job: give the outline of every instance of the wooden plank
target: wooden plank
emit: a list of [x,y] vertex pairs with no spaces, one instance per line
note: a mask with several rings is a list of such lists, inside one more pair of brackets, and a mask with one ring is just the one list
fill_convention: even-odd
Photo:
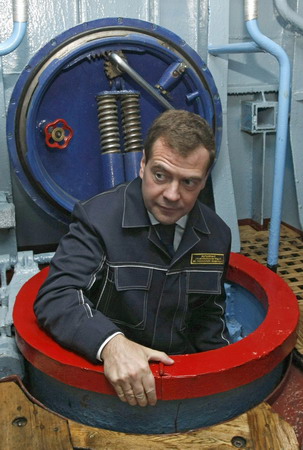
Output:
[[263,403],[232,420],[215,426],[185,433],[162,435],[133,435],[86,427],[75,422],[69,421],[73,443],[75,447],[90,448],[91,450],[112,449],[134,450],[145,449],[189,449],[222,450],[241,448],[248,450],[300,450],[294,429],[270,408],[269,404]]
[[237,448],[232,444],[232,440],[239,435],[245,440],[246,444],[245,449],[254,449],[246,415],[244,414],[230,421],[211,427],[184,433],[153,435],[143,435],[129,434],[89,427],[80,424],[69,420],[70,430],[74,447],[87,448],[94,450],[99,450],[103,449],[110,450],[116,449],[123,450],[162,449],[191,449],[224,450]]
[[4,450],[23,450],[27,449],[36,450],[68,450],[73,449],[71,442],[67,420],[60,417],[35,404],[29,400],[25,394],[15,382],[2,382],[0,386],[1,409],[0,410],[0,427],[1,433],[0,448]]
[[248,420],[254,444],[254,450],[263,450],[267,449],[278,450],[299,450],[299,445],[293,428],[276,413],[272,409],[268,404],[263,403],[247,413]]
[[239,442],[244,444],[246,450],[289,449],[293,450],[300,449],[293,428],[283,420],[265,402],[260,405],[230,421],[210,427],[183,433],[155,435],[142,435],[128,434],[90,427],[61,417],[30,400],[15,382],[1,382],[0,387],[0,393],[2,401],[0,416],[0,423],[1,435],[0,448],[4,450],[22,450],[26,449],[37,450],[69,450],[77,448],[96,450],[112,450],[173,449],[187,449],[224,450],[240,448]]

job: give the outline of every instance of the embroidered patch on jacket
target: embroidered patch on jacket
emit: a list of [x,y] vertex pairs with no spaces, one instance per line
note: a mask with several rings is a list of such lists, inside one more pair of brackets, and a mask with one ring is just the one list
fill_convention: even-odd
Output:
[[210,253],[195,253],[191,254],[190,264],[207,264],[220,265],[224,264],[224,254]]

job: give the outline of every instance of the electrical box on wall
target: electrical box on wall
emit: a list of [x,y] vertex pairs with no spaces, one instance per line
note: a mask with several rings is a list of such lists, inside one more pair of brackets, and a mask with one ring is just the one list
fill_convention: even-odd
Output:
[[245,101],[241,103],[241,130],[253,134],[267,132],[276,132],[277,102],[266,102],[268,101],[257,102]]

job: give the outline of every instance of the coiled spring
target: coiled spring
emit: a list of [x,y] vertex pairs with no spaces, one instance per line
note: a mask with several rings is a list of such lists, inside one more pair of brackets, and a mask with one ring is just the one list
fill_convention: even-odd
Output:
[[135,93],[123,93],[120,98],[121,100],[122,122],[124,138],[124,152],[135,151],[142,151],[143,144],[141,128],[141,119],[139,99],[139,94]]
[[103,153],[116,152],[120,152],[120,140],[119,127],[118,110],[117,97],[113,95],[107,93],[105,94],[101,94],[97,96],[98,112],[98,119],[100,135],[100,139],[101,149]]

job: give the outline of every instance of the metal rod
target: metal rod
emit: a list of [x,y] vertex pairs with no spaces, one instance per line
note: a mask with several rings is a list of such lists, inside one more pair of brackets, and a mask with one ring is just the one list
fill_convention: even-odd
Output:
[[120,69],[125,72],[141,86],[145,90],[163,106],[167,109],[174,109],[174,107],[163,97],[157,92],[157,90],[144,80],[144,78],[128,65],[120,56],[113,52],[108,54],[109,60],[113,63],[117,65]]

